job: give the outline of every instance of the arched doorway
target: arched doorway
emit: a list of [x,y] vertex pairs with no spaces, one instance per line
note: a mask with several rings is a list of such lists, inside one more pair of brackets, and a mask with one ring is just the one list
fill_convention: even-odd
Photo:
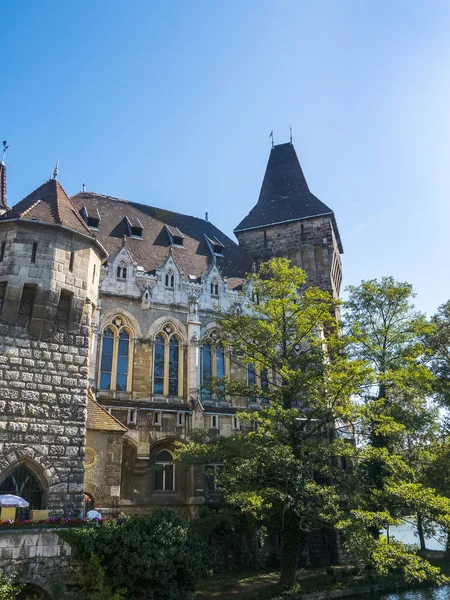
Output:
[[16,514],[17,519],[28,519],[31,510],[39,510],[45,508],[45,495],[41,485],[34,473],[26,466],[22,464],[0,477],[0,494],[11,494],[22,497],[29,502],[29,508],[18,508]]
[[95,508],[95,503],[94,499],[92,495],[86,492],[84,494],[84,515],[86,515],[90,510],[94,510]]
[[52,596],[45,590],[41,587],[35,584],[27,583],[21,590],[18,596],[17,595],[17,600],[51,600]]

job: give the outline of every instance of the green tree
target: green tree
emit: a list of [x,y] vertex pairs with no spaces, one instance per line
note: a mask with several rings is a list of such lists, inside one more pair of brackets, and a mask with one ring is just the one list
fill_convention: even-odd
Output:
[[[349,495],[349,505],[352,510],[344,526],[353,551],[362,555],[381,558],[398,554],[399,562],[405,562],[405,548],[394,543],[386,554],[385,540],[378,540],[380,530],[387,529],[403,515],[416,514],[419,536],[424,547],[424,526],[436,521],[447,528],[449,522],[450,506],[447,499],[439,495],[424,477],[428,451],[439,427],[438,412],[430,399],[433,391],[433,375],[426,365],[427,351],[425,341],[435,328],[412,306],[413,293],[410,284],[396,282],[391,278],[363,282],[359,287],[350,287],[344,315],[345,331],[349,343],[348,350],[353,358],[367,361],[372,367],[372,377],[355,410],[356,427],[359,443],[355,459],[354,482],[354,493]],[[411,563],[407,577],[415,573],[416,579],[437,578],[436,572],[410,552]],[[383,564],[376,567],[382,572]]]
[[330,526],[339,516],[340,499],[335,480],[337,457],[352,451],[341,437],[349,433],[346,426],[351,411],[350,398],[367,379],[368,373],[363,360],[348,360],[344,351],[344,342],[335,316],[339,305],[329,294],[314,287],[305,288],[306,275],[300,268],[290,266],[288,260],[279,258],[262,264],[257,274],[250,275],[243,296],[245,310],[226,313],[219,320],[225,344],[229,348],[230,359],[245,368],[249,365],[258,372],[267,368],[271,373],[271,386],[266,390],[227,378],[212,382],[212,389],[219,393],[248,398],[261,398],[261,410],[243,412],[239,415],[246,428],[246,434],[211,440],[195,439],[187,446],[180,449],[181,462],[188,464],[224,461],[225,467],[220,477],[220,484],[227,504],[250,514],[269,527],[277,526],[281,537],[281,584],[292,586],[294,582],[298,555],[304,546],[308,532],[319,526]]
[[437,313],[433,316],[431,321],[435,328],[427,334],[427,343],[431,354],[430,363],[431,369],[435,378],[434,385],[434,390],[440,403],[448,408],[450,405],[450,299],[439,308]]

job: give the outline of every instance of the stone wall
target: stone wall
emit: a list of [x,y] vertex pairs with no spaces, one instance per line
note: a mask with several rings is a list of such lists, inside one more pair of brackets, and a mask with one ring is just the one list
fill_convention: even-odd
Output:
[[60,538],[56,531],[46,530],[34,530],[30,531],[0,531],[0,570],[4,573],[16,576],[18,581],[25,583],[33,583],[51,592],[53,584],[67,582],[79,567],[79,562],[72,558],[70,546]]
[[93,241],[70,231],[47,226],[7,223],[0,223],[0,243],[5,242],[5,251],[0,264],[0,283],[4,289],[0,323],[0,483],[16,467],[25,464],[38,480],[43,493],[44,505],[55,516],[81,516],[83,509],[84,454],[86,410],[90,357],[91,321],[96,302],[101,258],[93,246]]
[[288,222],[265,228],[236,232],[241,247],[252,255],[259,262],[265,261],[272,257],[285,257],[291,260],[292,264],[300,267],[305,270],[308,276],[308,284],[319,287],[332,293],[335,297],[339,296],[342,274],[340,257],[332,221],[329,216],[307,219],[300,221]]
[[121,481],[122,457],[123,448],[122,439],[123,432],[116,433],[110,432],[92,431],[88,430],[86,440],[86,454],[88,458],[92,454],[92,462],[86,461],[85,472],[85,491],[92,496],[95,503],[95,508],[103,513],[106,509],[113,513],[118,511]]

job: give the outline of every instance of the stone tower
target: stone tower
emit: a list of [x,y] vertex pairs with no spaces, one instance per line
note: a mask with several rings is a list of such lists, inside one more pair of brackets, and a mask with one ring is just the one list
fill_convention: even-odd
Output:
[[33,509],[48,509],[51,515],[81,516],[83,505],[84,452],[86,432],[86,411],[88,384],[91,315],[96,306],[101,263],[107,254],[81,218],[58,181],[54,179],[46,182],[0,217],[0,490],[15,482],[14,473],[29,474],[23,481],[33,480]]
[[234,231],[241,247],[252,255],[255,261],[262,262],[272,257],[281,256],[290,259],[293,265],[303,268],[308,276],[308,283],[330,292],[335,297],[339,296],[342,274],[340,255],[343,251],[335,216],[331,209],[310,192],[296,153],[292,143],[284,143],[272,148],[257,204],[239,224]]

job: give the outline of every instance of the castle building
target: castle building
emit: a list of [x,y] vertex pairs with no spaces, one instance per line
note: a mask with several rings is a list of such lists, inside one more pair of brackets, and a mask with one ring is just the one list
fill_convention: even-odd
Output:
[[69,199],[57,179],[49,180],[9,210],[6,201],[6,166],[0,166],[0,357],[0,492],[18,493],[28,498],[32,509],[49,509],[52,514],[82,515],[83,501],[103,512],[144,512],[155,506],[172,506],[188,517],[195,515],[196,507],[215,495],[214,477],[207,477],[200,468],[183,473],[174,462],[174,447],[194,430],[207,430],[210,436],[228,435],[241,429],[236,413],[242,406],[257,409],[259,400],[216,397],[203,387],[211,377],[227,375],[259,386],[270,385],[269,374],[231,363],[221,341],[217,320],[218,311],[240,310],[246,274],[272,256],[285,256],[308,273],[308,282],[339,296],[342,247],[334,213],[310,192],[292,143],[272,147],[258,202],[235,229],[238,245],[207,220],[83,190]]

